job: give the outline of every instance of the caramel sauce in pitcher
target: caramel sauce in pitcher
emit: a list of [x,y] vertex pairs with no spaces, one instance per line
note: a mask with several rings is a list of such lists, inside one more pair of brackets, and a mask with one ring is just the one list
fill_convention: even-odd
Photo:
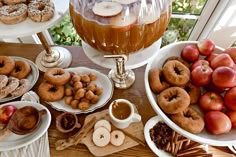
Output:
[[[93,13],[92,8],[85,4],[82,7],[82,4],[76,4],[80,6],[77,6],[71,0],[70,5],[70,13],[72,22],[77,32],[83,41],[84,41],[94,48],[101,51],[105,53],[114,54],[129,54],[150,46],[161,37],[165,30],[168,24],[170,19],[171,5],[167,6],[163,11],[158,7],[154,8],[155,11],[150,11],[149,7],[154,7],[147,3],[147,7],[146,11],[148,15],[140,16],[140,1],[128,5],[123,5],[123,11],[117,15],[109,17],[105,17],[99,16]],[[119,15],[122,18],[127,18],[127,25],[118,26],[115,24],[117,19],[119,19]],[[127,11],[130,13],[126,16]]]

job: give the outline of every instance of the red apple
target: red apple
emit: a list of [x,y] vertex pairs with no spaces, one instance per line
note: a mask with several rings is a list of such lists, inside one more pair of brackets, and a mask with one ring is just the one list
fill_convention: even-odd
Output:
[[226,89],[224,88],[220,88],[215,85],[211,82],[212,83],[210,83],[203,87],[208,91],[211,91],[219,93],[221,93],[225,92]]
[[0,108],[0,123],[5,124],[7,124],[9,120],[12,115],[17,109],[14,105],[7,105]]
[[207,60],[209,63],[219,54],[215,53],[211,53],[211,54],[205,57],[204,60]]
[[236,62],[236,47],[231,47],[227,48],[223,51],[228,54],[229,54],[232,59],[234,62],[235,64]]
[[236,128],[236,111],[227,111],[226,113],[229,118],[230,119],[232,124],[232,128]]
[[190,70],[191,68],[191,72],[195,67],[205,65],[209,66],[209,62],[206,60],[201,59],[196,61],[191,65]]
[[227,91],[226,92],[224,96],[224,102],[227,107],[231,110],[236,111],[236,87],[234,87],[232,88]]
[[190,44],[192,45],[186,45],[181,52],[181,56],[184,60],[189,62],[193,62],[197,60],[198,60],[199,56],[199,51],[196,45]]
[[224,53],[217,55],[210,63],[210,67],[211,65],[212,69],[216,69],[217,67],[226,66],[232,68],[234,67],[234,62],[231,57],[227,54],[225,53]]
[[232,126],[231,122],[228,116],[222,112],[218,111],[210,111],[206,113],[204,118],[205,122],[206,129],[208,132],[212,134],[217,135],[229,132],[231,130]]
[[230,88],[236,86],[236,71],[235,71],[232,69],[228,67],[224,66],[220,67],[219,67],[214,70],[212,74],[212,81],[214,85],[220,88]]
[[209,92],[206,92],[202,95],[200,96],[199,103],[200,108],[205,112],[212,111],[221,111],[223,108],[224,104],[223,97],[219,94],[215,92],[211,91],[207,91]]
[[210,55],[215,49],[215,44],[212,40],[208,39],[203,39],[199,41],[197,45],[198,48],[201,55],[206,56]]
[[201,66],[198,66],[191,71],[191,79],[193,84],[197,86],[204,86],[210,83],[212,79],[212,75],[213,71],[209,66],[205,65]]

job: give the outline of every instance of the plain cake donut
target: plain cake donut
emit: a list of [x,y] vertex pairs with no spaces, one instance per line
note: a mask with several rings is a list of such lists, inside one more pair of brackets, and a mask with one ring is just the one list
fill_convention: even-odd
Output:
[[203,117],[201,116],[199,112],[198,112],[194,109],[190,107],[188,107],[183,111],[179,113],[172,115],[171,116],[172,121],[176,123],[179,126],[185,130],[191,133],[195,134],[199,133],[203,130],[205,125]]
[[15,77],[19,79],[23,79],[27,77],[30,73],[31,71],[31,67],[29,63],[23,60],[19,60],[15,61],[15,67],[11,73],[10,72],[10,76],[11,76]]
[[169,87],[161,92],[157,97],[157,101],[161,109],[167,114],[175,114],[181,112],[187,108],[190,104],[190,97],[188,93],[183,89],[179,87]]
[[38,88],[38,95],[41,96],[39,97],[45,101],[52,102],[53,102],[57,101],[63,98],[64,96],[64,86],[62,85],[54,85],[49,83],[45,81],[41,83]]
[[27,16],[27,5],[22,3],[20,4],[9,5],[5,5],[1,7],[0,8],[0,21],[1,21],[6,24],[16,24],[21,22],[25,20],[26,20]]
[[185,65],[180,62],[176,60],[172,60],[167,62],[166,62],[163,67],[163,74],[167,82],[171,84],[171,85],[182,86],[186,85],[186,84],[190,79],[190,72],[189,68],[185,66]]
[[27,1],[25,0],[2,0],[5,4],[10,5],[18,4],[21,3],[25,3]]
[[48,0],[39,0],[37,1],[33,1],[29,3],[28,8],[28,17],[34,21],[37,22],[44,22],[50,20],[54,15],[54,5],[52,1]]
[[50,68],[45,72],[44,77],[44,79],[50,83],[52,84],[59,85],[63,85],[70,81],[71,76],[69,72],[61,68]]
[[201,91],[200,87],[199,87],[195,85],[190,82],[188,82],[185,86],[184,88],[187,93],[189,94],[190,98],[190,104],[194,104],[198,103],[199,99],[201,95]]
[[3,75],[7,75],[13,70],[15,66],[15,62],[12,58],[5,56],[0,56],[0,74]]
[[164,80],[163,73],[162,69],[155,67],[157,68],[152,68],[149,72],[148,76],[149,82],[151,89],[154,93],[158,94],[162,91],[170,86],[169,83],[168,83]]

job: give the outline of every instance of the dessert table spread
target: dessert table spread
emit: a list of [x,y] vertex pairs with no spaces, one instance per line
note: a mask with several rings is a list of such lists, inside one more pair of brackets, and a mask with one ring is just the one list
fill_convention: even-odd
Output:
[[[112,97],[109,101],[104,107],[100,108],[94,112],[102,111],[107,108],[112,101],[116,99],[123,98],[128,100],[132,102],[136,107],[139,113],[142,117],[142,121],[144,125],[151,118],[156,115],[150,104],[146,95],[144,84],[144,76],[145,66],[140,67],[134,70],[136,77],[135,82],[131,88],[124,90],[119,89],[115,89]],[[55,120],[56,116],[60,115],[62,112],[56,110],[46,103],[41,100],[41,104],[45,105],[49,110],[51,114],[52,118],[51,124],[48,131],[48,135],[50,150],[50,157],[62,157],[66,156],[70,157],[87,156],[85,157],[93,156],[85,145],[81,144],[75,145],[77,146],[72,146],[64,150],[60,151],[55,149],[55,143],[58,139],[62,139],[67,138],[79,131],[79,129],[76,129],[70,133],[63,134],[57,130],[55,124]],[[0,41],[0,55],[13,56],[17,56],[26,58],[34,62],[37,56],[43,49],[42,45],[28,44],[2,43]],[[72,53],[73,59],[70,67],[76,67],[81,66],[90,68],[95,69],[105,74],[108,74],[109,70],[102,67],[92,62],[84,53],[82,47],[74,47],[64,46]],[[147,145],[144,147],[140,145],[109,155],[113,157],[117,156],[124,156],[128,157],[134,156],[147,157],[156,156]],[[209,152],[213,153],[213,157],[228,157],[235,156],[229,149],[228,147],[216,147],[208,146]],[[43,78],[43,73],[41,72],[38,80],[32,90],[37,91],[38,86],[42,82]],[[77,114],[79,121],[83,126],[85,117],[91,113],[85,114]]]

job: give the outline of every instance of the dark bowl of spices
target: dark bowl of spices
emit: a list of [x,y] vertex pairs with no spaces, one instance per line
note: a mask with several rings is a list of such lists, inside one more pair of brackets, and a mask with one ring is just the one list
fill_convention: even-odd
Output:
[[78,123],[78,119],[76,115],[74,113],[66,112],[64,113],[63,113],[56,117],[56,128],[61,132],[66,133],[71,131],[75,129],[75,128],[79,128],[82,126],[80,125],[82,124]]

